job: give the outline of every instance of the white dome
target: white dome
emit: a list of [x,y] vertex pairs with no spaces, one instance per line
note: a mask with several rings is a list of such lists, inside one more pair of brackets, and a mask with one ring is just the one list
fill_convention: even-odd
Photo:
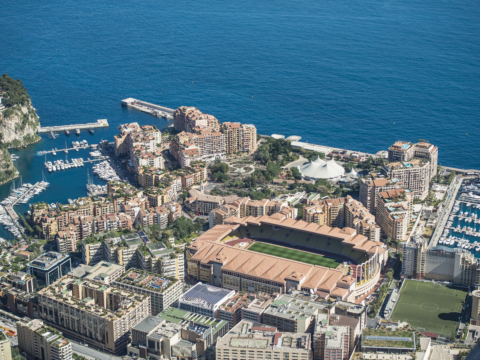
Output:
[[357,177],[355,176],[357,176],[357,172],[354,172],[356,171],[352,168],[349,174],[349,175]]
[[335,179],[339,178],[344,175],[345,171],[343,167],[336,163],[335,160],[325,161],[319,158],[307,164],[300,167],[299,169],[304,177],[315,180],[320,179]]

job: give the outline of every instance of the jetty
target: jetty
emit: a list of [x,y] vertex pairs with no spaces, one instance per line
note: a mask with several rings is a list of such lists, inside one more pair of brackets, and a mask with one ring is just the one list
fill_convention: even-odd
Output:
[[42,133],[59,132],[67,130],[74,131],[77,129],[81,130],[83,129],[87,129],[101,128],[108,127],[109,125],[107,119],[100,119],[96,121],[98,122],[81,124],[67,125],[54,126],[40,127],[37,129],[37,133]]
[[173,109],[158,105],[139,100],[132,98],[128,98],[121,101],[122,105],[139,111],[147,113],[153,116],[160,117],[167,119],[173,119],[173,115],[175,110]]
[[450,185],[447,191],[447,196],[443,209],[439,215],[437,224],[431,238],[429,245],[430,248],[437,246],[437,244],[444,231],[456,200],[456,196],[462,185],[463,178],[455,178],[453,182]]

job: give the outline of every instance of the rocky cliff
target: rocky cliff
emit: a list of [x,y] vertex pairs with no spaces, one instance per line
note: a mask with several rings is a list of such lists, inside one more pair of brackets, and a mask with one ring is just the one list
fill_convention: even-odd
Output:
[[2,134],[1,143],[5,148],[15,148],[25,146],[36,142],[40,140],[40,138],[36,133],[37,129],[40,125],[38,117],[30,101],[25,105],[16,105],[10,108],[7,108],[0,113],[0,134]]
[[21,81],[10,78],[6,73],[0,79],[0,173],[0,184],[8,181],[18,175],[18,173],[11,160],[7,149],[22,147],[37,142],[42,138],[36,134],[37,129],[40,125],[39,119],[33,107],[29,96]]

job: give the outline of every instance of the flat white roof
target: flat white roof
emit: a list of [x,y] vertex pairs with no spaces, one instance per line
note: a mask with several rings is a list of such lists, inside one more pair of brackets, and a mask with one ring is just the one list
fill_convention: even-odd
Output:
[[322,153],[327,154],[331,153],[333,150],[333,148],[312,144],[296,141],[292,141],[291,144],[294,147],[299,148],[303,148],[303,149]]

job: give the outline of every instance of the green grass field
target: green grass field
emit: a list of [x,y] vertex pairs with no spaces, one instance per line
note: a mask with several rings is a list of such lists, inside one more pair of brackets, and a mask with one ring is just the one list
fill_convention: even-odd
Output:
[[260,242],[256,242],[248,248],[248,250],[293,260],[314,265],[318,265],[330,268],[336,268],[342,263],[334,259],[320,255],[302,251],[286,248],[270,244]]
[[445,337],[455,336],[455,332],[462,309],[462,302],[466,299],[467,291],[462,288],[447,287],[446,285],[436,284],[411,280],[406,280],[393,313],[390,319],[405,321],[418,330],[436,333]]

